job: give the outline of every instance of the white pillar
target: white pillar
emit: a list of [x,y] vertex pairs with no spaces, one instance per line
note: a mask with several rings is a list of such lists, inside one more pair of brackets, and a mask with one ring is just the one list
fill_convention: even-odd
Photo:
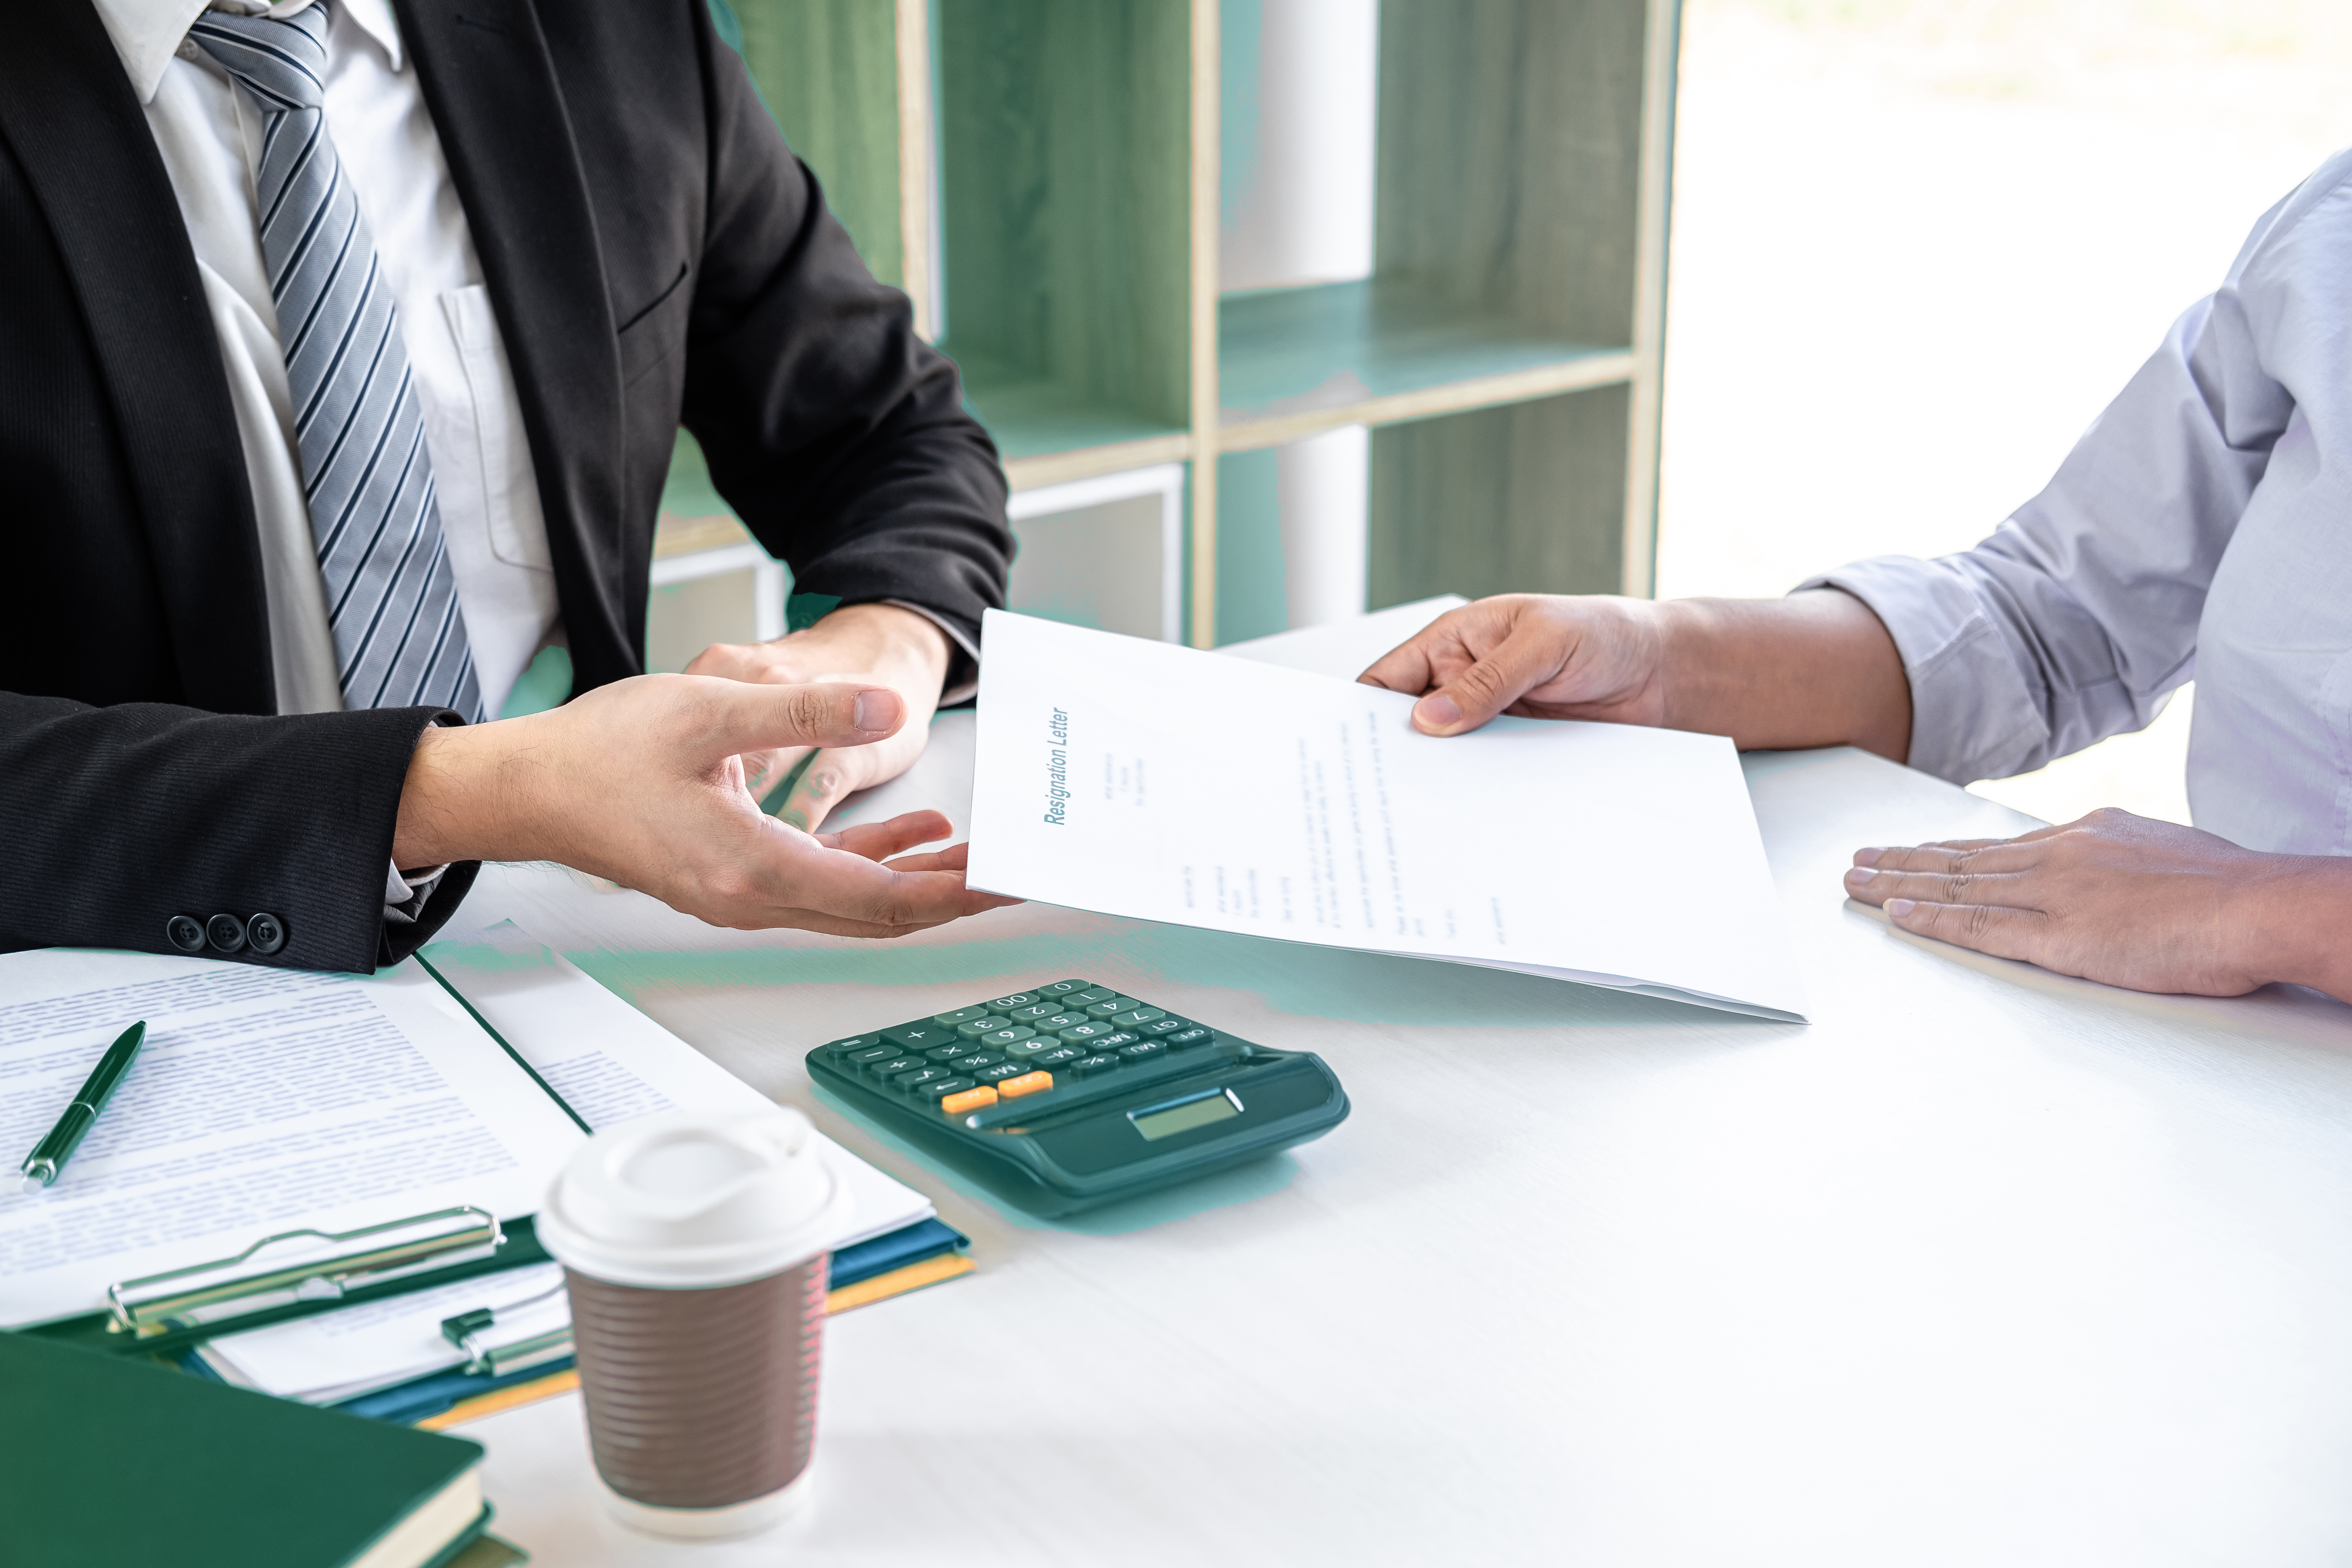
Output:
[[1367,605],[1369,471],[1369,430],[1363,426],[1348,426],[1296,442],[1277,451],[1277,483],[1281,512],[1287,618],[1291,628],[1321,625],[1362,615]]
[[1228,291],[1363,279],[1372,272],[1378,0],[1261,0],[1259,67],[1254,167],[1227,170],[1223,176],[1236,197],[1220,237],[1220,287]]
[[[1258,0],[1255,123],[1238,141],[1248,152],[1246,166],[1226,168],[1229,220],[1221,233],[1220,283],[1228,291],[1349,282],[1372,275],[1378,0]],[[1363,426],[1328,432],[1280,449],[1277,468],[1288,622],[1295,628],[1361,615],[1366,600],[1369,438]]]

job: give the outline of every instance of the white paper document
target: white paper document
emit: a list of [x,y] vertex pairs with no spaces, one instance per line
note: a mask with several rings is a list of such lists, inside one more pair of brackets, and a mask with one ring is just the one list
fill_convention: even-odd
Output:
[[560,1264],[544,1263],[506,1269],[216,1339],[197,1347],[206,1363],[226,1381],[279,1395],[326,1405],[463,1366],[468,1357],[439,1331],[443,1320],[481,1308],[494,1309],[499,1316],[485,1341],[505,1345],[570,1326],[570,1310]]
[[1801,1019],[1805,998],[1734,747],[1727,739],[1665,730],[1503,718],[1467,736],[1436,740],[1411,728],[1412,698],[1330,677],[991,611],[985,620],[969,883],[978,889],[1110,914],[1334,946],[1455,961],[1652,994],[1769,1017]]
[[0,1325],[13,1326],[105,1309],[108,1283],[232,1257],[268,1235],[306,1227],[340,1231],[467,1204],[509,1218],[535,1212],[555,1172],[584,1136],[566,1114],[413,960],[370,977],[303,973],[196,958],[48,949],[0,955],[0,1149],[20,1157],[53,1123],[108,1044],[133,1020],[148,1022],[144,1048],[57,1184],[36,1195],[0,1186]]
[[[425,947],[421,957],[593,1129],[675,1107],[719,1110],[765,1108],[772,1102],[649,1018],[510,921],[445,936]],[[499,1311],[488,1342],[516,1342],[570,1322],[559,1265],[548,1264],[499,1272],[215,1339],[202,1348],[205,1361],[227,1380],[278,1394],[329,1404],[463,1365],[467,1357],[440,1332],[444,1319],[480,1307]],[[818,1134],[825,1159],[854,1195],[850,1230],[833,1246],[847,1247],[932,1216],[930,1200]]]
[[[593,1130],[675,1106],[718,1110],[766,1108],[773,1102],[675,1036],[509,920],[483,930],[448,934],[424,948],[424,957]],[[816,1136],[828,1162],[856,1199],[851,1229],[834,1244],[835,1249],[895,1231],[933,1215],[931,1200],[858,1158],[820,1132]]]

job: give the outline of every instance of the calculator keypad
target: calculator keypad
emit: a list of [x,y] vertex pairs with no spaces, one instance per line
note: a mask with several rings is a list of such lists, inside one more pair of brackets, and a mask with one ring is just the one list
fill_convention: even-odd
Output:
[[1215,1031],[1114,990],[1072,978],[933,1016],[907,1025],[833,1042],[824,1048],[837,1065],[876,1085],[955,1117],[1013,1098],[1047,1091],[1063,1082],[1091,1081],[1216,1041]]

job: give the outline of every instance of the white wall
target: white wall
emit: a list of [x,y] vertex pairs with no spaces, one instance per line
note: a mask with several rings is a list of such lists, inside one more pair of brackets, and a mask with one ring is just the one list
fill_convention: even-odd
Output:
[[[1223,170],[1225,221],[1220,239],[1220,284],[1227,291],[1368,278],[1372,268],[1374,140],[1378,0],[1259,0],[1255,128],[1240,126],[1225,141],[1230,166]],[[1250,108],[1246,82],[1237,82],[1236,110]],[[1228,23],[1246,21],[1242,5],[1228,7]]]
[[[1255,91],[1238,70],[1227,110],[1248,121],[1228,127],[1225,216],[1220,247],[1221,289],[1230,291],[1357,280],[1372,274],[1378,7],[1376,0],[1247,0],[1226,6],[1226,26],[1247,28],[1255,13],[1257,49]],[[1292,627],[1314,626],[1360,614],[1365,605],[1369,436],[1358,426],[1297,442],[1277,455],[1287,613]]]

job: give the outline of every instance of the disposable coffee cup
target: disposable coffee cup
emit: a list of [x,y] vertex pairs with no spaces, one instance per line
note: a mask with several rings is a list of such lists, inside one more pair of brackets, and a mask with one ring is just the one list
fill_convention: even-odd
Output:
[[630,1526],[671,1538],[739,1536],[764,1531],[804,1501],[814,1433],[830,1245],[847,1229],[851,1200],[804,1115],[777,1108],[746,1112],[663,1111],[594,1135],[561,1172],[537,1220],[537,1237],[565,1270],[593,1460],[614,1511]]

